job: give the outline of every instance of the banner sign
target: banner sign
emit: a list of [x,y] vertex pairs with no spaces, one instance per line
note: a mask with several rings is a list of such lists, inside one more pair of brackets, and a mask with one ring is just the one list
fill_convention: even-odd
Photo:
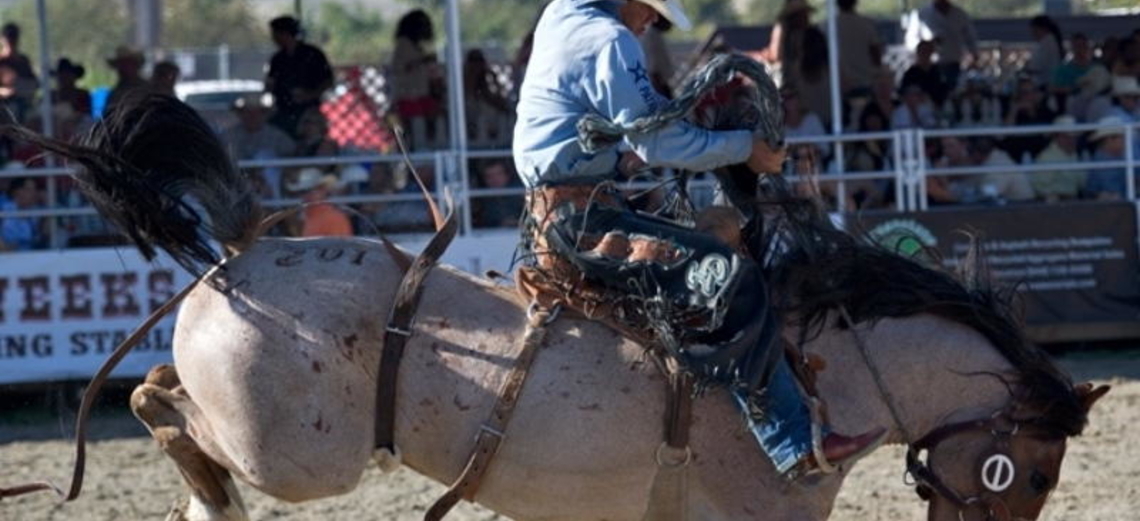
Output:
[[1137,209],[1130,203],[1073,203],[1047,205],[956,208],[940,208],[921,213],[863,215],[858,220],[863,230],[879,243],[904,254],[919,255],[923,247],[933,247],[941,253],[944,266],[955,269],[968,253],[973,233],[981,243],[992,277],[999,283],[1016,286],[1023,294],[1026,306],[1026,319],[1029,325],[1055,325],[1061,323],[1135,323],[1140,320],[1140,264],[1137,247]]
[[[192,281],[193,277],[167,257],[161,257],[153,264],[147,263],[131,247],[0,254],[0,384],[86,379],[92,376],[109,354],[157,308]],[[442,261],[476,274],[492,269],[507,272],[519,237],[517,230],[484,233],[458,238],[447,251]],[[142,377],[154,365],[172,362],[172,336],[176,313],[172,313],[152,329],[143,342],[134,348],[112,374],[116,377]],[[406,237],[398,242],[412,251],[419,251],[427,242],[427,237]]]

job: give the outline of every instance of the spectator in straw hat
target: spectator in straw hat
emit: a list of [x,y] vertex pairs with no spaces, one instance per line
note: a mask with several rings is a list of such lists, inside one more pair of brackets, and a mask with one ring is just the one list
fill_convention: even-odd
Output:
[[128,97],[145,92],[148,84],[141,74],[142,67],[145,61],[143,52],[125,45],[116,48],[114,55],[107,58],[107,62],[116,72],[119,77],[108,98],[106,106],[108,111]]
[[90,92],[77,86],[77,82],[85,75],[85,69],[81,64],[75,63],[65,57],[59,59],[55,68],[51,72],[56,81],[56,89],[51,92],[52,105],[64,104],[70,106],[74,112],[79,114],[90,115],[92,105]]
[[[1118,116],[1108,116],[1102,119],[1097,123],[1106,127],[1095,130],[1090,139],[1095,148],[1093,161],[1119,161],[1125,158],[1125,140],[1123,128],[1126,122]],[[1102,200],[1120,200],[1126,195],[1127,171],[1123,166],[1113,168],[1093,169],[1089,171],[1085,189],[1089,196]]]
[[[294,140],[278,128],[267,123],[272,107],[272,96],[266,93],[244,95],[235,100],[231,107],[238,121],[221,132],[220,139],[235,161],[279,158],[292,156],[296,148]],[[263,196],[274,198],[281,196],[281,180],[282,174],[280,168],[267,168],[248,172],[250,176],[256,180],[264,181]]]
[[352,223],[346,213],[333,204],[318,204],[325,202],[339,186],[339,181],[336,175],[325,173],[314,167],[307,167],[300,170],[295,181],[287,184],[289,191],[300,193],[303,201],[310,204],[303,210],[303,223],[300,236],[307,237],[334,236],[353,236]]
[[[1114,77],[1112,95],[1114,107],[1110,114],[1134,125],[1140,122],[1140,83],[1136,77],[1130,76]],[[1140,153],[1140,127],[1133,126],[1132,143],[1134,157]]]

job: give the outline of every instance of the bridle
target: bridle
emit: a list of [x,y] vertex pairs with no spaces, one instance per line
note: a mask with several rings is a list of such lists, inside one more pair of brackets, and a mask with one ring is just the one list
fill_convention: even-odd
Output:
[[[1014,417],[1015,401],[988,417],[943,424],[918,439],[914,438],[903,423],[896,404],[889,391],[862,338],[854,328],[855,323],[842,305],[838,311],[848,327],[898,430],[903,436],[908,449],[906,456],[906,475],[910,477],[920,498],[930,502],[936,495],[957,507],[959,519],[963,519],[964,511],[980,507],[985,512],[987,521],[1013,521],[1013,514],[1001,496],[1016,479],[1017,467],[1010,456],[1009,448],[1014,436],[1052,439],[1064,437],[1043,426]],[[982,452],[980,470],[975,479],[980,481],[984,492],[967,496],[947,484],[920,456],[922,452],[931,453],[943,442],[955,437],[979,432],[991,434],[992,446]]]

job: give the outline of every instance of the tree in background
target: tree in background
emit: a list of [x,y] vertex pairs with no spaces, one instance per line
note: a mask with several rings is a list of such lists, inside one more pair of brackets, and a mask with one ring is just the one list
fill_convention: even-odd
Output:
[[254,12],[248,0],[164,0],[162,45],[166,48],[193,47],[214,47],[223,43],[234,49],[244,49],[269,46],[269,31],[265,20],[260,19]]
[[333,64],[380,63],[382,55],[386,55],[392,46],[392,33],[395,24],[387,22],[378,11],[368,9],[359,4],[349,7],[339,3],[326,2],[321,5],[313,21],[306,23],[307,40],[321,47]]

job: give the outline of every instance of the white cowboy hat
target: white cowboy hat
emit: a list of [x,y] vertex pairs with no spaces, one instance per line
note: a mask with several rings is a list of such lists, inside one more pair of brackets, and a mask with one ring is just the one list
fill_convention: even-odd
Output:
[[1090,138],[1090,141],[1094,143],[1108,137],[1116,136],[1120,136],[1124,134],[1123,126],[1127,123],[1120,116],[1106,116],[1097,121],[1098,125],[1113,125],[1117,128],[1102,128],[1095,131]]
[[305,192],[313,189],[319,186],[323,186],[330,188],[337,186],[339,182],[337,176],[332,174],[326,174],[318,168],[312,167],[307,167],[300,170],[295,181],[286,184],[286,188],[292,192]]
[[1137,78],[1132,76],[1114,76],[1112,83],[1113,84],[1112,91],[1112,96],[1125,96],[1127,95],[1136,96],[1140,95],[1140,82],[1138,82]]
[[679,29],[683,31],[691,30],[692,26],[690,21],[687,17],[681,4],[680,0],[635,0],[651,7],[657,11],[666,19]]

